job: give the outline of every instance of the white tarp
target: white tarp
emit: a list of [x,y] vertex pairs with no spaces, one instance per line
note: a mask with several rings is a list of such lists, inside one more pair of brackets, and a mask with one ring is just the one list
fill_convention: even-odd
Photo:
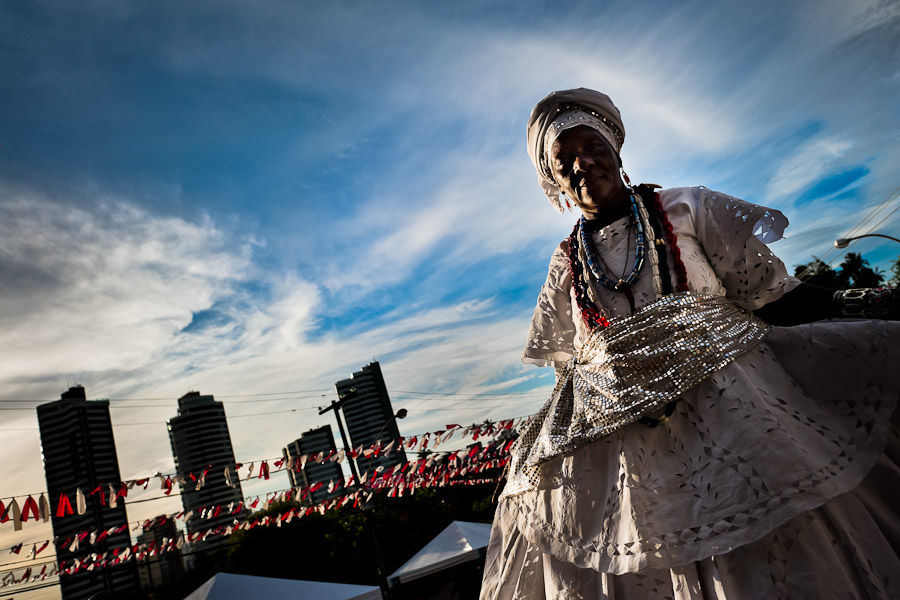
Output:
[[227,600],[288,599],[297,598],[323,600],[381,600],[381,590],[376,586],[370,586],[282,579],[224,573],[218,573],[189,595],[184,600]]
[[388,577],[391,584],[408,582],[457,564],[476,559],[481,554],[479,550],[487,546],[490,538],[491,524],[454,521],[412,558]]

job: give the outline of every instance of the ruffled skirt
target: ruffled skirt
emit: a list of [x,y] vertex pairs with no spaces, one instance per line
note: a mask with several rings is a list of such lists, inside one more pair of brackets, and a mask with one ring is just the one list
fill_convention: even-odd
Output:
[[481,599],[705,598],[900,598],[900,441],[891,420],[900,390],[900,324],[870,321],[824,323],[773,329],[767,341],[686,393],[673,417],[654,429],[637,423],[543,465],[541,489],[505,499],[497,510],[485,570]]

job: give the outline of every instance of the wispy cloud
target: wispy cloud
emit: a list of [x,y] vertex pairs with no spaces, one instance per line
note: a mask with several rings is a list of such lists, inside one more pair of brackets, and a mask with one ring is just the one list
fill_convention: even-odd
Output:
[[4,292],[0,301],[0,351],[7,373],[15,373],[18,378],[30,379],[49,372],[70,373],[126,368],[140,362],[171,338],[172,333],[190,323],[192,313],[229,294],[233,285],[248,275],[253,241],[229,236],[208,221],[197,223],[153,215],[131,204],[109,199],[97,203],[93,210],[71,206],[25,192],[0,204],[0,256]]
[[767,196],[774,199],[780,199],[801,192],[825,175],[843,166],[839,162],[853,146],[849,141],[835,138],[814,138],[801,146],[788,160],[779,167],[769,182],[766,192]]

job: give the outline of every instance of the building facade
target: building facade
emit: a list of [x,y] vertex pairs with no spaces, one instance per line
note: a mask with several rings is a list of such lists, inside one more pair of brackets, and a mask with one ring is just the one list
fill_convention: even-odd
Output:
[[[153,555],[137,563],[141,588],[148,591],[173,581],[184,575],[185,571],[181,549],[173,547],[173,541],[177,541],[179,534],[173,519],[162,515],[155,518],[150,527],[137,537],[137,544]],[[159,549],[172,548],[160,553]]]
[[[185,513],[191,515],[185,520],[189,538],[211,531],[222,531],[234,523],[243,498],[240,482],[235,472],[235,460],[223,404],[215,400],[212,395],[202,395],[198,392],[190,392],[178,399],[178,415],[168,421],[169,436],[177,473],[184,479],[185,483],[181,485],[181,496]],[[222,545],[227,537],[223,535],[202,535],[201,540],[191,539],[194,550],[210,549]],[[227,484],[224,473],[227,467],[231,475],[232,485]],[[206,473],[203,484],[199,486],[191,474],[199,480]]]
[[[68,566],[90,554],[120,551],[131,544],[124,498],[118,498],[115,507],[110,507],[109,489],[120,490],[121,480],[114,437],[110,417],[108,400],[87,400],[83,386],[76,386],[63,393],[60,400],[37,406],[37,412],[53,531],[60,544],[57,548],[57,560]],[[138,577],[134,561],[130,560],[117,565],[60,576],[62,600],[82,600],[102,591],[114,592],[120,599],[130,598],[138,592]],[[66,495],[76,513],[61,517],[55,517],[61,494]],[[85,531],[96,532],[113,532],[91,545],[88,537],[73,545],[78,534]],[[85,512],[77,514],[77,489],[85,495]]]
[[[353,448],[369,448],[380,438],[385,444],[392,440],[397,440],[400,436],[398,427],[379,363],[373,362],[352,374],[350,378],[336,382],[335,387],[339,398],[345,400],[342,410],[350,443]],[[404,450],[396,445],[388,455],[382,453],[377,456],[359,457],[356,462],[361,476],[374,468],[381,467],[387,468],[393,465],[403,465],[407,460]]]
[[302,469],[298,469],[296,465],[298,460],[305,455],[310,457],[322,452],[323,457],[329,456],[336,448],[330,424],[305,432],[296,440],[283,449],[283,455],[286,460],[290,456],[294,462],[294,467],[288,471],[292,488],[297,489],[311,486],[319,482],[324,483],[321,487],[307,495],[307,500],[313,503],[321,502],[339,493],[338,488],[329,493],[329,487],[332,481],[337,486],[343,478],[342,466],[336,462],[326,461],[322,462],[308,461]]

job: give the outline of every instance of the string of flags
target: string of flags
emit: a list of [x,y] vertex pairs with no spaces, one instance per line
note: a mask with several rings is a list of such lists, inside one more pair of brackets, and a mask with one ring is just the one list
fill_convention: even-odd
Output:
[[[483,446],[476,444],[469,448],[460,457],[461,450],[434,453],[415,461],[385,468],[380,466],[361,476],[358,483],[352,475],[327,482],[316,482],[308,486],[280,490],[268,493],[265,497],[263,508],[268,508],[273,502],[293,500],[300,502],[307,500],[316,492],[324,488],[331,494],[343,489],[353,494],[361,490],[372,492],[386,491],[389,497],[403,496],[405,492],[421,487],[442,487],[450,484],[456,478],[479,473],[486,469],[505,466],[513,439],[499,443],[493,443]],[[260,506],[261,496],[249,496],[236,503],[205,507],[198,511],[181,511],[149,520],[131,522],[134,530],[147,530],[171,520],[187,521],[192,518],[206,519],[215,518],[223,514],[241,515],[244,510],[255,510]],[[129,523],[99,531],[84,531],[69,537],[55,540],[58,548],[67,548],[71,553],[79,549],[82,543],[93,544],[128,529]],[[19,554],[21,548],[8,548],[12,553]],[[43,551],[45,547],[41,547],[33,556]]]
[[[70,563],[50,561],[7,571],[0,578],[0,589],[20,584],[40,582],[50,577],[61,575],[70,575],[84,570],[89,571],[119,564],[131,559],[138,561],[147,560],[162,554],[182,549],[186,542],[201,540],[218,535],[230,535],[241,530],[250,530],[258,527],[281,526],[290,522],[295,518],[301,518],[314,512],[328,510],[320,507],[301,508],[295,507],[284,512],[238,523],[227,527],[221,526],[174,539],[163,538],[159,544],[153,541],[147,544],[119,547],[107,551],[89,554],[82,558],[74,559]],[[484,478],[472,480],[455,481],[450,484],[484,485],[496,483],[497,478]],[[334,503],[329,502],[323,504],[330,504],[329,508],[334,507]]]
[[[181,549],[185,544],[218,535],[228,536],[238,531],[273,525],[280,527],[293,519],[342,507],[350,503],[355,507],[368,501],[374,493],[385,492],[388,497],[400,497],[422,488],[495,483],[498,478],[472,478],[487,469],[502,468],[508,461],[512,440],[499,440],[484,446],[476,444],[468,449],[435,453],[403,465],[394,465],[388,468],[378,467],[360,477],[357,483],[352,475],[338,483],[333,481],[328,484],[330,493],[343,487],[346,491],[316,504],[296,506],[277,514],[254,518],[250,510],[258,508],[261,500],[258,495],[252,502],[241,501],[238,505],[205,507],[195,515],[199,518],[216,518],[226,510],[235,517],[230,525],[222,525],[172,538],[163,538],[160,543],[134,544],[92,553],[68,563],[52,561],[4,571],[0,579],[0,588],[25,583],[43,581],[49,577],[111,566],[130,559],[145,560],[163,553]],[[57,546],[73,552],[81,548],[81,544],[96,544],[111,535],[125,531],[128,524],[96,532],[83,532],[63,540],[52,540]],[[267,494],[262,508],[269,508],[274,502],[293,500],[301,501],[326,484],[319,482],[303,488],[281,490]],[[182,512],[145,521],[138,526],[144,530],[163,524],[169,519],[187,519],[194,515]],[[29,556],[35,560],[52,543],[48,540],[33,546]],[[9,553],[20,555],[25,546],[21,543],[7,549]]]
[[[342,463],[347,458],[353,459],[386,456],[401,448],[418,452],[435,449],[448,442],[459,431],[462,438],[471,437],[472,442],[523,426],[528,417],[485,422],[464,427],[458,424],[449,424],[442,430],[384,441],[378,440],[370,446],[347,449],[342,448],[325,453],[284,458],[255,460],[249,463],[245,478],[240,473],[245,463],[237,463],[232,467],[225,467],[223,474],[226,484],[230,487],[236,487],[236,480],[258,478],[268,480],[273,472],[288,470],[300,471],[309,462],[323,463],[330,462]],[[51,509],[56,518],[84,514],[87,509],[87,497],[96,497],[101,505],[115,508],[120,498],[126,498],[130,490],[137,487],[146,490],[152,478],[158,478],[165,496],[171,495],[176,483],[183,488],[193,487],[198,490],[205,486],[211,467],[198,474],[191,472],[185,475],[156,473],[151,476],[115,483],[100,484],[86,493],[80,488],[60,494],[55,508],[51,507],[45,492],[40,493],[37,499],[32,495],[11,498],[6,503],[0,498],[0,524],[12,521],[14,529],[18,532],[28,520],[48,522],[51,516]],[[270,468],[270,462],[275,466],[274,470]]]

